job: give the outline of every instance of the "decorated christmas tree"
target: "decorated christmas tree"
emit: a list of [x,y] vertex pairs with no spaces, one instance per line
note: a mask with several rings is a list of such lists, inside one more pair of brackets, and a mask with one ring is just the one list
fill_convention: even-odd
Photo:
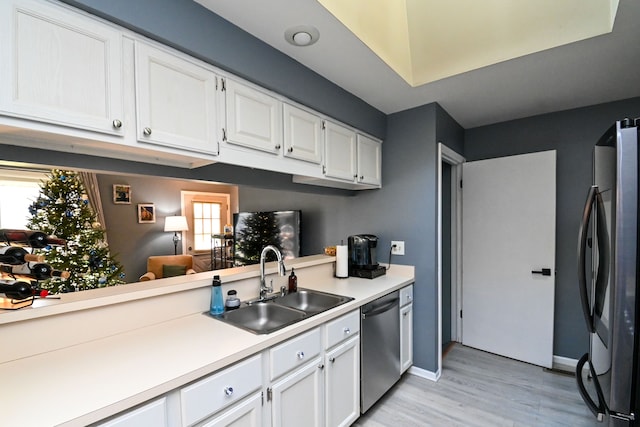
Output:
[[[258,212],[249,215],[243,218],[244,223],[244,227],[237,231],[236,238],[236,250],[235,259],[237,264],[242,265],[255,264],[260,261],[260,255],[263,248],[268,245],[273,245],[281,249],[278,220],[273,212]],[[266,261],[274,261],[277,259],[273,252],[268,252]]]
[[52,170],[47,179],[40,183],[40,193],[29,209],[31,215],[27,227],[33,230],[39,230],[66,240],[66,246],[51,246],[33,251],[45,256],[45,261],[55,269],[69,272],[70,276],[67,280],[55,277],[40,283],[42,287],[52,293],[64,293],[116,285],[124,283],[124,274],[122,266],[112,256],[105,241],[105,229],[96,219],[96,215],[92,209],[83,184],[78,174],[72,171]]

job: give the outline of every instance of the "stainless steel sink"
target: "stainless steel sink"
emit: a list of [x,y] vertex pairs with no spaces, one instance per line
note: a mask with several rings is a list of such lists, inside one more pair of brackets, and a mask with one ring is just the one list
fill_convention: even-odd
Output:
[[353,300],[353,298],[307,289],[299,288],[298,292],[272,298],[265,302],[254,302],[250,304],[244,304],[236,310],[226,311],[221,315],[212,317],[248,331],[258,334],[267,334],[295,323],[299,321]]
[[261,302],[247,305],[235,310],[225,312],[221,315],[214,317],[220,320],[249,331],[259,334],[266,334],[287,326],[301,320],[306,317],[306,312],[268,302]]
[[352,300],[353,298],[312,290],[304,289],[298,289],[298,291],[275,299],[273,302],[278,305],[289,307],[303,311],[310,315],[317,314]]

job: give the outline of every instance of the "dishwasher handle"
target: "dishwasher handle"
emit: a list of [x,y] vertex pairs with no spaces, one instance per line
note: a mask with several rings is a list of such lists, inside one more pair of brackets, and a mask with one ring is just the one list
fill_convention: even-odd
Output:
[[394,307],[394,306],[399,304],[399,298],[394,298],[394,299],[382,305],[378,306],[366,311],[362,311],[362,319],[366,319],[368,317],[372,317],[383,313],[388,311]]

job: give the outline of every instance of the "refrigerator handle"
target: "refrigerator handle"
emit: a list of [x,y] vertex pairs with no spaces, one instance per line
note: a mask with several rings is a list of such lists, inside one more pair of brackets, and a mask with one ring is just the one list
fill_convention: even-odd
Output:
[[602,422],[606,414],[606,410],[603,403],[604,399],[600,385],[593,366],[589,363],[590,374],[593,380],[599,402],[597,405],[588,393],[584,385],[582,373],[585,364],[588,360],[589,353],[585,353],[578,362],[576,366],[576,379],[580,395],[585,403],[597,419],[598,421]]
[[585,273],[586,263],[586,251],[588,230],[589,222],[592,211],[593,203],[597,193],[598,187],[594,185],[590,188],[585,205],[579,232],[578,247],[578,273],[580,297],[583,312],[588,331],[591,333],[595,332],[594,322],[589,300],[586,271]]
[[593,305],[594,317],[594,330],[595,328],[595,316],[602,317],[604,305],[605,304],[606,290],[609,279],[610,254],[609,241],[609,235],[608,233],[603,200],[600,191],[596,190],[595,200],[596,204],[596,225],[598,260],[598,267],[596,275],[596,281],[594,291]]

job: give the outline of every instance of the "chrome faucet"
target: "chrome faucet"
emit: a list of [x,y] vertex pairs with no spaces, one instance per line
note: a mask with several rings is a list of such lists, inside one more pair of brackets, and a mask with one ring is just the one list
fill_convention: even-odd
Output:
[[286,271],[282,256],[278,248],[272,245],[267,245],[269,246],[264,247],[261,253],[260,258],[260,285],[259,300],[262,301],[266,299],[268,293],[273,291],[272,286],[267,286],[265,280],[265,265],[266,253],[270,251],[275,252],[278,262],[278,271],[280,276],[284,276],[286,273]]

